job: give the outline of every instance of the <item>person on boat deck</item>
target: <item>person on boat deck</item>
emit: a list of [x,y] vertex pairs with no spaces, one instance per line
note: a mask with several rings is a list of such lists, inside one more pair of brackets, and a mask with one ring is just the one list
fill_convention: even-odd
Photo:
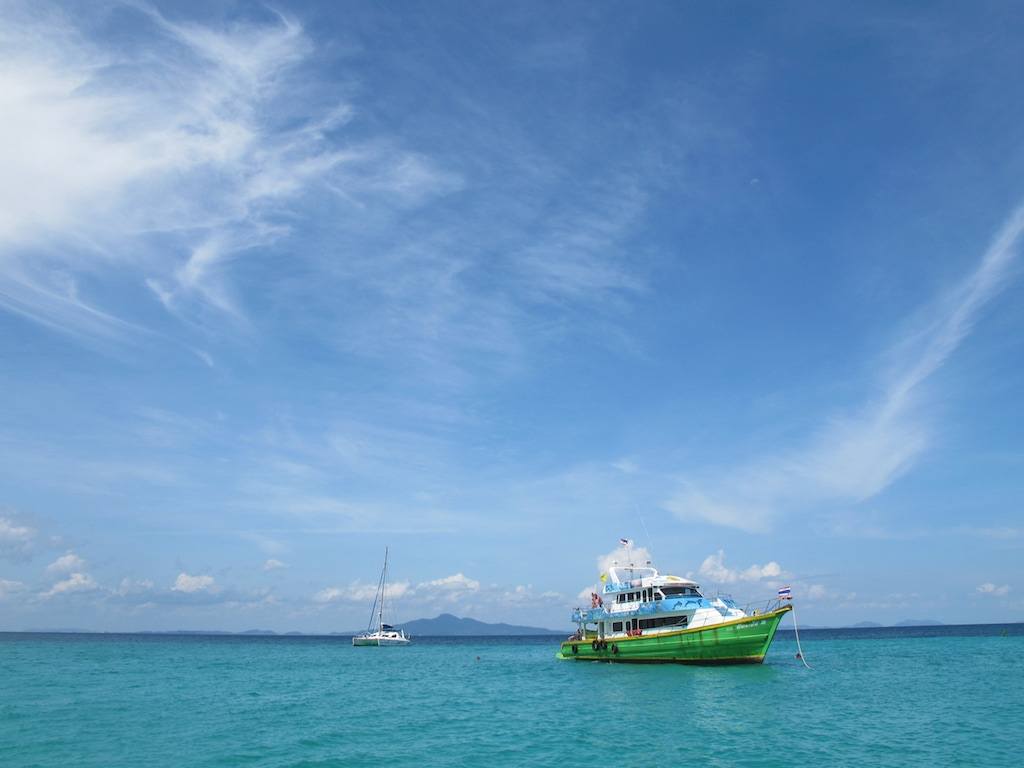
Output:
[[603,600],[596,592],[592,592],[592,608],[597,608],[603,606]]

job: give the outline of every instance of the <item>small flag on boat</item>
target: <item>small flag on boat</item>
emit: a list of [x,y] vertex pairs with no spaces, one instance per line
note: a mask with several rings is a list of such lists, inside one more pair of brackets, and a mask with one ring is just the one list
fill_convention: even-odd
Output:
[[600,576],[600,581],[603,583],[607,582],[607,573],[601,573]]
[[619,541],[620,545],[626,547],[630,546],[632,543],[632,541],[626,538],[620,538]]
[[778,589],[778,599],[792,599],[791,590],[789,586],[785,586]]

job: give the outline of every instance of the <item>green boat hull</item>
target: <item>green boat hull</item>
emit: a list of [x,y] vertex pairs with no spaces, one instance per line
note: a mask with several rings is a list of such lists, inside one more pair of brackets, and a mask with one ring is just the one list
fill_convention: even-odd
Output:
[[633,637],[607,638],[603,643],[592,637],[581,640],[565,640],[561,645],[557,658],[571,660],[628,663],[735,664],[762,663],[783,616],[792,609],[788,604],[771,612],[729,621],[711,626]]

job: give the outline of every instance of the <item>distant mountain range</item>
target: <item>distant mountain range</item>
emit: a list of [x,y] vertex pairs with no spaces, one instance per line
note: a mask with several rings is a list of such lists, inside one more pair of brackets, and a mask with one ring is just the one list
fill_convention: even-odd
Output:
[[469,618],[462,618],[446,613],[431,619],[419,619],[396,625],[410,635],[433,636],[499,636],[522,635],[559,635],[566,634],[566,630],[558,630],[501,623],[488,623]]
[[894,625],[897,627],[913,627],[936,626],[943,626],[944,623],[936,620],[926,619],[921,620],[904,620]]
[[[920,620],[912,619],[907,619],[894,624],[886,624],[870,621],[862,621],[854,624],[842,625],[809,625],[800,624],[800,629],[863,629],[923,627],[934,626],[946,626],[943,622],[927,619]],[[779,628],[784,631],[792,631],[791,627],[783,626]]]

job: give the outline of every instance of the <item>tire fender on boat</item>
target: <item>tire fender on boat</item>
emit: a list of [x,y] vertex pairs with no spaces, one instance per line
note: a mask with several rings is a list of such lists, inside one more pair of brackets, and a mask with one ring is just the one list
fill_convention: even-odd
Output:
[[593,640],[591,646],[592,644],[592,649],[595,651],[599,650],[600,646],[600,644],[597,640]]
[[611,645],[611,650],[613,654],[618,654],[619,652],[619,647],[615,644]]

